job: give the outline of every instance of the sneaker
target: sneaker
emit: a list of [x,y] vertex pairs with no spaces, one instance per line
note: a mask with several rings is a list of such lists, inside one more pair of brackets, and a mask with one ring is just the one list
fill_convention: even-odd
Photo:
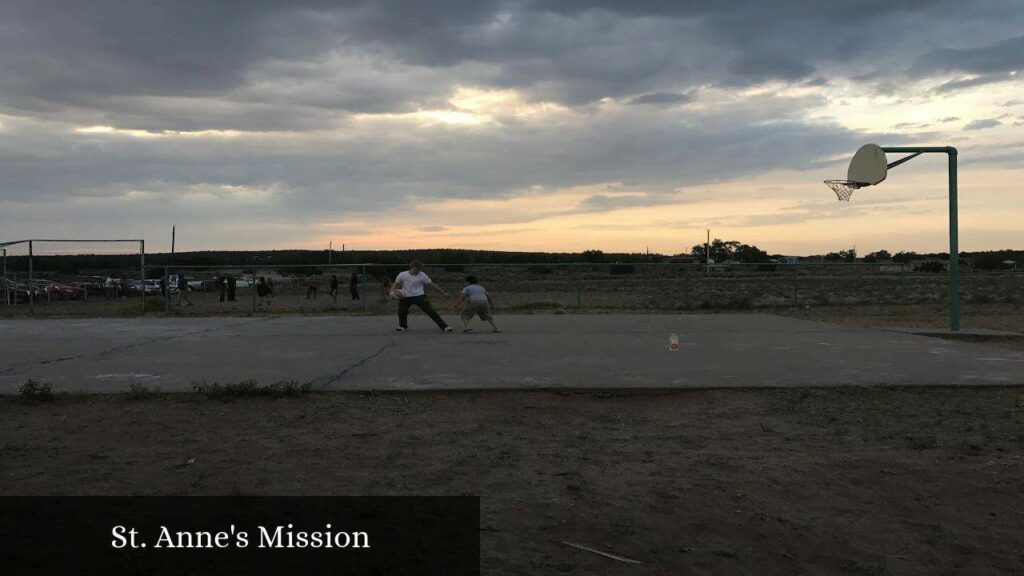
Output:
[[397,332],[403,332],[407,330],[407,328],[399,326],[400,327],[396,327],[395,330]]
[[464,333],[470,333],[474,330],[471,328],[467,328],[462,331]]
[[453,331],[451,327],[449,325],[442,329],[443,333],[450,333]]
[[493,329],[492,333],[501,333],[501,330],[499,329]]

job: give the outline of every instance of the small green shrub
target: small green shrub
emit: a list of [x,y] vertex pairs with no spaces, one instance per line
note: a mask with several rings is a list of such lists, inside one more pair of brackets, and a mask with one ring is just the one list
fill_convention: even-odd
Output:
[[154,390],[140,383],[130,383],[128,394],[131,399],[143,399],[154,396],[159,390]]
[[20,388],[18,393],[21,400],[30,403],[37,403],[52,402],[54,398],[51,384],[47,383],[42,383],[29,378]]

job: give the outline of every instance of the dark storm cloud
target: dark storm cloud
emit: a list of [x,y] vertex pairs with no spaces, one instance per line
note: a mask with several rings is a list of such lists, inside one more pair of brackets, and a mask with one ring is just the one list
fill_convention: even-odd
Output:
[[964,130],[976,130],[990,128],[1001,125],[1000,120],[993,118],[989,118],[985,119],[979,119],[971,121],[964,126]]
[[248,63],[270,55],[261,33],[277,10],[257,2],[43,2],[7,3],[1,35],[5,93],[15,92],[49,101],[72,101],[91,95],[155,93],[162,94],[201,94],[224,90],[240,83]]
[[[527,2],[523,1],[375,2],[174,1],[27,2],[11,4],[0,27],[0,106],[54,113],[68,107],[97,112],[142,129],[171,128],[174,122],[207,122],[210,128],[273,129],[288,126],[291,117],[299,129],[324,121],[324,111],[374,112],[412,109],[447,95],[453,82],[516,88],[572,105],[608,97],[636,97],[675,85],[686,87],[704,85],[743,86],[771,79],[824,83],[829,64],[862,57],[883,65],[882,55],[922,33],[964,17],[965,8],[943,2],[824,2],[797,0],[757,3],[733,1],[676,2]],[[984,48],[934,51],[919,58],[917,74],[953,70],[987,74],[1009,69],[1021,37]],[[146,101],[136,102],[134,113],[124,114],[107,99],[126,96],[205,97],[251,105],[288,103],[314,110],[256,110],[246,113],[155,105],[148,120]],[[351,77],[330,62],[331,53],[351,57]],[[372,68],[388,79],[361,84]],[[309,86],[305,93],[281,89],[296,84]],[[343,84],[331,84],[325,77],[344,77]],[[427,69],[415,75],[401,66]],[[902,34],[885,37],[898,25]]]
[[[664,193],[678,187],[779,168],[808,169],[817,159],[853,149],[862,136],[832,125],[804,123],[799,116],[814,100],[763,98],[719,112],[690,113],[681,108],[670,118],[648,115],[645,107],[625,107],[626,112],[592,117],[573,125],[534,126],[520,133],[491,130],[407,130],[401,126],[388,130],[342,128],[347,137],[321,136],[287,137],[272,134],[207,140],[184,138],[141,139],[97,134],[73,138],[28,127],[18,142],[0,139],[0,157],[20,169],[0,172],[0,185],[14,198],[29,202],[56,200],[72,190],[84,196],[117,196],[129,189],[168,191],[205,183],[257,187],[275,185],[292,192],[277,210],[300,212],[309,208],[353,211],[378,211],[412,196],[423,198],[483,198],[504,196],[534,185],[556,188],[615,181]],[[762,115],[774,120],[765,124]]]
[[641,95],[628,100],[628,104],[639,105],[645,104],[666,105],[671,105],[680,104],[693,101],[694,96],[690,94],[665,92],[652,93]]
[[909,70],[910,77],[923,78],[944,73],[965,74],[969,76],[958,78],[944,82],[933,89],[934,93],[943,94],[956,92],[970,88],[1017,79],[1017,73],[1024,69],[1024,36],[1018,36],[996,42],[986,46],[967,48],[945,48],[931,51],[920,56]]
[[998,73],[1005,73],[1024,69],[1024,35],[997,42],[984,47],[959,49],[947,48],[931,51],[919,57],[910,71],[916,75],[923,76],[941,72],[962,72],[983,75]]
[[[413,201],[454,198],[487,199],[511,197],[534,185],[552,189],[615,182],[636,193],[595,193],[578,209],[598,211],[679,201],[675,189],[785,169],[817,168],[869,138],[900,142],[898,135],[865,135],[819,119],[829,89],[851,79],[863,79],[857,89],[904,94],[908,77],[961,90],[1020,68],[1022,16],[1017,0],[935,1],[706,0],[694,2],[478,0],[439,2],[386,1],[71,1],[5,2],[0,14],[0,205],[0,226],[35,213],[39,225],[80,216],[99,222],[159,222],[176,215],[204,222],[279,223],[283,238],[318,218],[406,209]],[[534,121],[504,116],[478,126],[422,126],[406,120],[363,122],[359,115],[453,108],[449,100],[459,87],[512,91],[525,103],[555,102],[566,111],[555,119]],[[813,96],[756,95],[763,86],[794,89]],[[152,134],[74,132],[85,126],[108,126]],[[241,131],[242,135],[197,137],[166,132]],[[103,203],[123,199],[116,210]],[[16,214],[10,205],[32,206]]]
[[1014,76],[1007,74],[988,74],[980,76],[964,79],[951,80],[943,83],[933,89],[933,92],[940,94],[950,93],[960,91],[969,88],[1010,80]]
[[580,203],[579,210],[586,212],[601,212],[613,209],[650,206],[664,204],[677,201],[673,196],[661,194],[633,194],[614,196],[598,194],[586,198]]

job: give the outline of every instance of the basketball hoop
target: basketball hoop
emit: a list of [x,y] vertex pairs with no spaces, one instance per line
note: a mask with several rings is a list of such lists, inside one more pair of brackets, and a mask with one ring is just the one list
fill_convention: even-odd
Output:
[[849,201],[854,191],[863,187],[875,185],[885,180],[889,166],[887,160],[885,152],[882,148],[874,144],[865,144],[858,149],[851,160],[847,172],[847,178],[843,180],[825,180],[824,182],[836,195],[839,201]]
[[854,191],[860,188],[868,185],[867,183],[851,181],[852,180],[825,180],[824,183],[831,188],[836,195],[839,201],[849,201]]

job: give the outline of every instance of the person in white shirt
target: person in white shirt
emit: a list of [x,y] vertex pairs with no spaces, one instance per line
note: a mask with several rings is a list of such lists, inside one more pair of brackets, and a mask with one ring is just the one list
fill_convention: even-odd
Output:
[[443,332],[447,333],[452,331],[443,318],[434,310],[426,296],[425,288],[429,287],[447,296],[448,292],[432,282],[428,275],[422,271],[422,263],[413,260],[408,271],[400,272],[391,287],[392,292],[400,291],[401,295],[398,313],[399,325],[395,330],[400,332],[408,330],[408,315],[410,307],[414,305],[418,307],[434,321]]
[[461,313],[461,317],[464,327],[463,332],[467,333],[473,331],[468,322],[475,316],[479,316],[481,320],[489,322],[495,333],[500,332],[489,311],[493,308],[493,301],[487,291],[478,284],[478,280],[475,276],[471,275],[465,278],[466,284],[456,302],[456,307],[466,300],[466,306]]

